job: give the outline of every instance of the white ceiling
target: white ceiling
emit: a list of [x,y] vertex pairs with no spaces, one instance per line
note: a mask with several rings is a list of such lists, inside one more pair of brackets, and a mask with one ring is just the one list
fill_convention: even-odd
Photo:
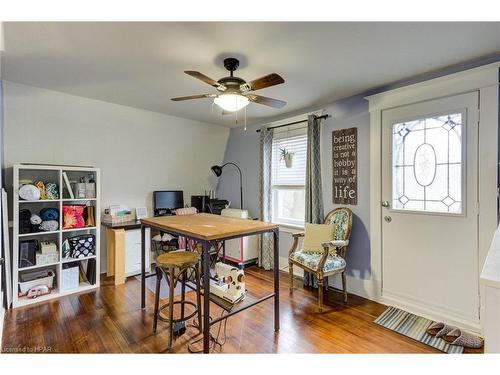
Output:
[[205,99],[181,102],[171,102],[170,97],[215,92],[214,88],[184,74],[183,70],[197,70],[215,79],[227,76],[222,64],[223,57],[234,56],[241,60],[237,75],[248,81],[275,71],[285,79],[286,84],[261,90],[258,94],[284,100],[289,103],[280,110],[251,103],[247,110],[248,122],[252,123],[294,112],[319,107],[334,100],[357,94],[396,81],[470,60],[477,59],[500,52],[500,23],[225,23],[134,23],[41,23],[37,22],[17,23],[7,22],[5,26],[5,50],[2,65],[4,79],[68,93],[206,122],[234,126],[234,117],[212,113],[211,100]]

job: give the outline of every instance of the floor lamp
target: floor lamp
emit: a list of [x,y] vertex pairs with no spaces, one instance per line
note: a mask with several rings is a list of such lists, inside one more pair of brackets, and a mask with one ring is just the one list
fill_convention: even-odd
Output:
[[218,177],[220,177],[222,173],[222,169],[227,165],[231,165],[235,166],[238,169],[240,178],[240,208],[243,209],[243,199],[242,180],[242,174],[241,170],[235,163],[229,162],[222,165],[215,165],[211,167],[212,172]]

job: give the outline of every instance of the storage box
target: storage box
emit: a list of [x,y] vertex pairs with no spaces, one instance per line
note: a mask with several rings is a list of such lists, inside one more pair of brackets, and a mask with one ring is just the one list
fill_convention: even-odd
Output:
[[40,244],[40,250],[42,254],[58,253],[57,252],[57,245],[52,241],[41,241]]
[[27,272],[20,275],[19,287],[21,294],[25,294],[33,287],[40,285],[45,285],[51,289],[53,288],[55,272],[51,270],[43,270],[41,271]]
[[85,183],[86,197],[84,198],[95,198],[96,196],[96,194],[95,183]]
[[104,214],[102,218],[103,223],[114,224],[119,224],[132,221],[135,221],[135,216],[132,212],[131,214],[126,214],[121,216],[117,216],[108,214]]
[[56,252],[43,254],[44,253],[36,253],[36,264],[37,266],[42,265],[44,265],[56,263],[59,261],[59,254],[56,250]]
[[79,284],[79,267],[78,263],[69,263],[64,265],[62,270],[61,283],[61,291],[68,291],[73,290],[78,288]]

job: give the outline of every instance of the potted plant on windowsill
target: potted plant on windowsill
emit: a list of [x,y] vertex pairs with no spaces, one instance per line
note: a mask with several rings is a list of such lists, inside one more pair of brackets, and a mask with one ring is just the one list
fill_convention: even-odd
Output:
[[286,148],[280,148],[280,160],[284,160],[286,168],[290,168],[292,167],[293,153],[289,152]]

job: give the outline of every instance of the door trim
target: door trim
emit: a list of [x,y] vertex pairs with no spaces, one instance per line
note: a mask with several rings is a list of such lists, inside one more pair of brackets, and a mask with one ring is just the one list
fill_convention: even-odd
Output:
[[[498,114],[499,98],[498,87],[500,63],[494,63],[446,76],[366,97],[369,102],[370,122],[370,235],[371,257],[371,272],[373,283],[380,285],[380,294],[383,286],[382,269],[382,209],[381,205],[382,193],[382,111],[392,108],[474,91],[479,91],[479,111],[478,160],[478,198],[480,203],[478,237],[478,274],[480,274],[490,243],[497,226],[497,179],[498,147]],[[484,287],[480,287],[480,324],[473,322],[454,322],[460,327],[481,331],[481,319],[484,301]],[[418,313],[431,319],[441,318],[446,321],[450,321],[449,317],[442,313],[435,315],[430,311],[417,311],[407,304],[398,306],[412,312]],[[382,301],[388,304],[398,304],[397,298],[392,299],[382,297]]]

